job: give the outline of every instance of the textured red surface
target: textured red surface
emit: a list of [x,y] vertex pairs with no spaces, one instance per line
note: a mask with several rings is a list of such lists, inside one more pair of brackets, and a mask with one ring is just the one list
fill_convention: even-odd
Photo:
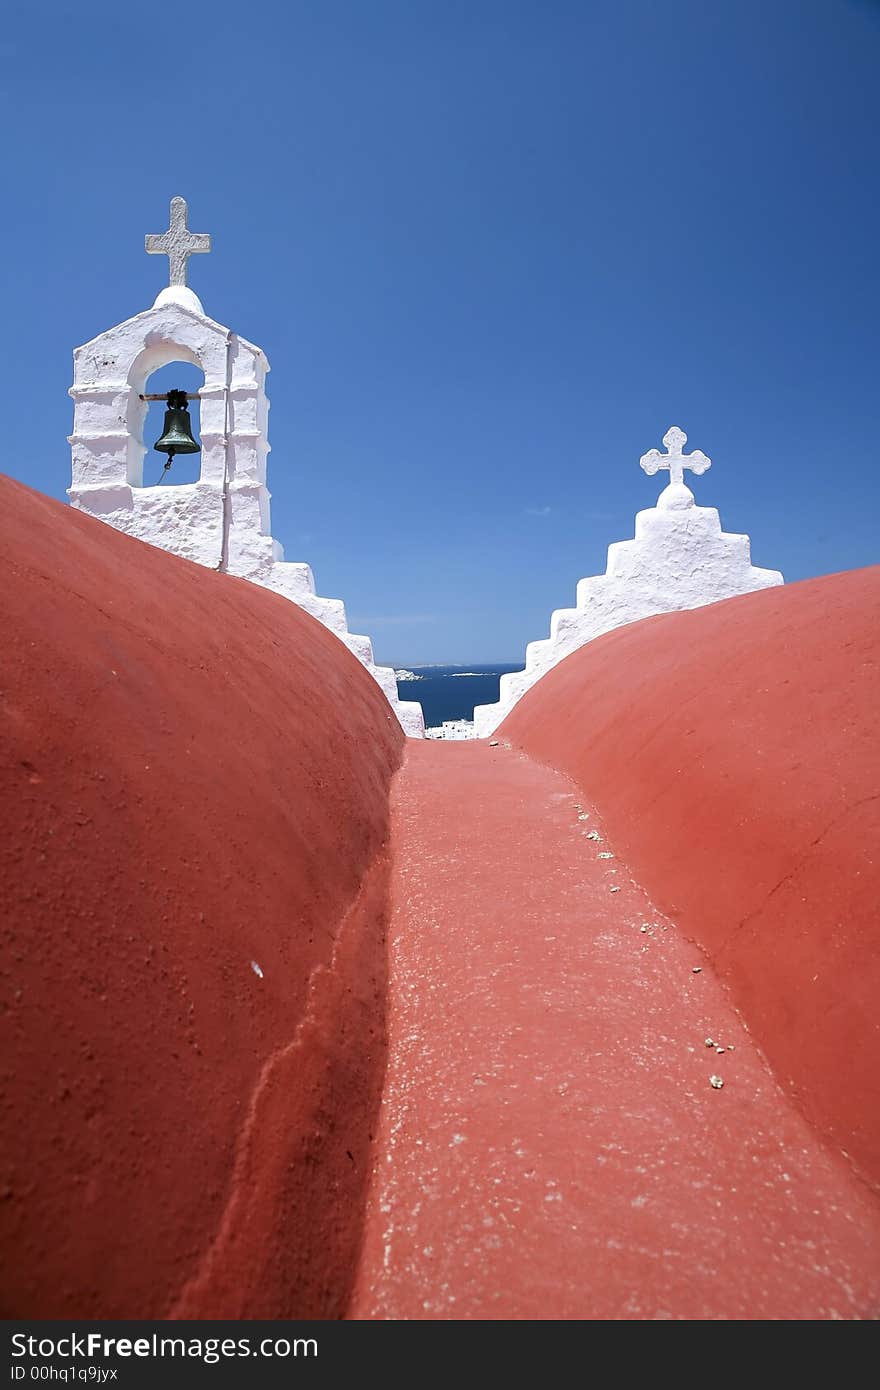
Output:
[[622,863],[595,812],[573,781],[514,750],[474,742],[411,744],[393,789],[393,907],[390,928],[389,1053],[361,1265],[350,1315],[365,1319],[846,1318],[876,1316],[880,1303],[880,1205],[778,1088],[771,1071],[698,948],[659,915]]
[[0,604],[3,628],[0,790],[2,961],[2,1311],[7,1316],[337,1316],[343,1308],[356,1252],[369,1143],[382,1077],[388,787],[404,738],[378,687],[338,640],[289,602],[269,592],[189,565],[2,478],[0,485]]
[[880,895],[880,685],[880,567],[768,590],[694,611],[658,617],[609,633],[566,659],[525,696],[504,723],[498,736],[573,777],[599,808],[617,849],[655,901],[701,947],[730,986],[752,1032],[803,1111],[875,1184],[880,1182],[880,1072],[875,1064],[880,1036],[880,924],[876,908]]

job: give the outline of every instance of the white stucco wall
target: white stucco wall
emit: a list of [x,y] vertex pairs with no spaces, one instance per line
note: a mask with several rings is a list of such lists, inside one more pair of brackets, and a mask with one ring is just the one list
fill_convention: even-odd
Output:
[[609,545],[606,574],[582,579],[577,586],[576,607],[557,610],[551,616],[549,637],[527,645],[525,669],[501,676],[499,702],[476,707],[474,714],[475,737],[489,737],[525,693],[564,657],[608,631],[649,616],[702,606],[734,596],[784,583],[781,572],[751,566],[749,536],[722,532],[718,510],[696,506],[691,490],[682,483],[671,483],[662,493],[655,507],[637,513],[634,539]]
[[[203,565],[250,580],[284,595],[314,616],[338,636],[364,664],[381,687],[406,733],[419,738],[425,733],[420,704],[399,701],[394,671],[375,665],[370,637],[349,633],[343,601],[318,596],[309,564],[285,561],[283,549],[270,533],[270,494],[267,487],[268,413],[265,380],[270,365],[260,349],[206,316],[196,295],[183,285],[164,289],[151,308],[101,334],[74,351],[72,479],[68,492],[72,505],[138,538]],[[201,473],[195,484],[143,486],[145,403],[139,399],[152,372],[174,360],[190,362],[204,371],[205,381],[200,391]]]

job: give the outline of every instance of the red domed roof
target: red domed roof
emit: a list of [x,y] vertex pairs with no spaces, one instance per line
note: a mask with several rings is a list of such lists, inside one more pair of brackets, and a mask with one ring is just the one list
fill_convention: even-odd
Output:
[[608,633],[567,658],[521,700],[498,734],[576,779],[597,804],[616,846],[655,901],[705,950],[731,987],[748,1025],[807,1116],[875,1182],[880,1181],[880,1074],[873,1063],[880,1032],[876,1002],[880,994],[880,798],[880,682],[880,566],[750,594],[696,610],[657,617]]
[[358,1236],[369,1140],[383,1066],[385,864],[389,781],[403,750],[402,730],[375,682],[338,639],[286,599],[242,581],[218,575],[135,540],[8,480],[0,478],[0,551],[3,636],[0,913],[8,945],[2,979],[7,1028],[3,1059],[4,1142],[2,1219],[6,1252],[2,1299],[5,1315],[75,1317],[248,1316],[338,1316],[344,1306]]

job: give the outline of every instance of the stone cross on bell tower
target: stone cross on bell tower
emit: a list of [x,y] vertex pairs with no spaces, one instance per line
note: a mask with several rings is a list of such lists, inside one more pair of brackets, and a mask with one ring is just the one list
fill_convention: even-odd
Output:
[[182,197],[176,196],[170,202],[170,226],[163,234],[146,234],[145,247],[147,254],[166,254],[169,258],[169,285],[174,286],[187,286],[187,262],[190,255],[211,252],[211,235],[190,232],[187,225],[187,203]]

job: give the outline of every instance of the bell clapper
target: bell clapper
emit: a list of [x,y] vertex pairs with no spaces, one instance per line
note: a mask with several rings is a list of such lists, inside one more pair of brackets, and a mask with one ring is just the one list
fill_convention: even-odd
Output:
[[173,460],[173,450],[169,451],[169,456],[157,481],[157,485],[162,483],[167,472],[171,468]]

